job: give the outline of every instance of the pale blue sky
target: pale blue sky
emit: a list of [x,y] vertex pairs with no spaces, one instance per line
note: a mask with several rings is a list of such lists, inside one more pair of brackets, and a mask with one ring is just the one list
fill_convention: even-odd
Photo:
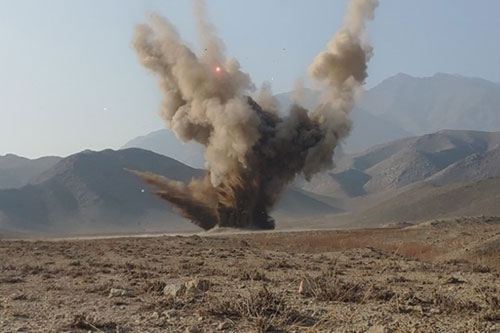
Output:
[[[11,153],[32,157],[51,154],[64,156],[85,149],[117,148],[133,137],[145,134],[163,126],[157,114],[160,97],[155,81],[138,63],[130,44],[134,24],[145,20],[149,12],[156,11],[170,19],[178,28],[182,36],[193,46],[196,41],[189,0],[0,0],[0,155]],[[369,67],[368,87],[402,71],[415,76],[427,76],[442,72],[474,76],[500,82],[500,46],[498,34],[500,30],[500,1],[496,0],[382,0],[374,22],[370,23],[369,30],[375,53]],[[274,77],[273,90],[278,93],[290,90],[297,78],[303,76],[307,66],[340,25],[346,0],[207,0],[209,14],[226,44],[228,54],[236,56],[257,85]]]

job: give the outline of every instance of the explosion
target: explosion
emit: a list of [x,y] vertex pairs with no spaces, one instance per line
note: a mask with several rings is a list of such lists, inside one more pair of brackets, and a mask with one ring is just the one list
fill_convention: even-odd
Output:
[[322,98],[319,108],[309,111],[295,102],[284,117],[279,116],[278,103],[273,97],[269,84],[265,84],[257,93],[255,99],[249,96],[255,89],[248,74],[244,73],[236,59],[225,56],[223,42],[216,36],[214,27],[206,18],[204,2],[196,2],[195,14],[198,31],[204,51],[198,56],[182,42],[174,26],[163,17],[153,15],[149,24],[141,24],[136,27],[133,45],[143,66],[157,76],[162,95],[160,113],[166,124],[183,141],[195,140],[205,146],[206,174],[202,179],[194,179],[186,184],[146,172],[135,172],[156,189],[155,194],[169,202],[185,217],[205,230],[218,226],[242,228],[273,229],[275,223],[269,213],[285,186],[302,174],[307,180],[314,174],[333,167],[333,152],[339,141],[348,134],[351,126],[347,113],[354,107],[355,99],[367,76],[367,63],[373,52],[365,34],[365,21],[372,19],[378,0],[350,0],[342,27],[329,42],[326,50],[318,54],[307,72],[322,86]]

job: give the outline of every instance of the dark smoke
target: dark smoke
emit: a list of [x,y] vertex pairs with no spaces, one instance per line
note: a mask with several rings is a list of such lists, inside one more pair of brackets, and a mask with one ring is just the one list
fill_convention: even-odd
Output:
[[297,104],[292,105],[286,117],[280,117],[269,86],[265,85],[257,95],[257,102],[249,96],[253,86],[248,75],[242,72],[236,59],[224,57],[222,41],[214,34],[215,30],[206,17],[203,2],[198,2],[195,12],[204,52],[197,56],[180,39],[174,27],[164,18],[154,15],[150,25],[138,25],[133,44],[143,65],[157,75],[163,96],[160,112],[166,123],[181,140],[195,140],[204,145],[207,172],[202,179],[195,179],[186,184],[149,173],[134,172],[156,188],[156,194],[173,205],[184,216],[205,230],[218,226],[225,227],[274,229],[274,220],[268,215],[285,186],[301,173],[308,179],[314,174],[332,167],[333,152],[339,140],[347,135],[350,129],[350,122],[347,116],[366,77],[366,65],[373,52],[364,35],[364,22],[372,17],[377,4],[377,0],[350,0],[342,29],[328,43],[327,49],[318,55],[309,69],[311,76],[323,85],[323,99],[321,105],[310,112]]

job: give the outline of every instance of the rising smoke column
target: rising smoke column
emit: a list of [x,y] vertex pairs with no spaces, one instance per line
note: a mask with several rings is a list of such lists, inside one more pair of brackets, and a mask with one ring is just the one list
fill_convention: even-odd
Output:
[[163,97],[159,112],[167,125],[183,141],[195,140],[205,146],[206,174],[202,179],[195,179],[186,184],[168,179],[151,173],[134,172],[156,188],[155,193],[173,205],[181,214],[204,229],[220,226],[269,229],[274,228],[274,221],[268,214],[285,186],[301,173],[307,180],[314,174],[331,168],[334,149],[340,140],[348,134],[351,127],[348,112],[354,107],[355,99],[367,76],[367,63],[373,52],[365,36],[365,22],[373,17],[373,13],[378,4],[378,0],[350,0],[342,27],[329,42],[326,50],[318,54],[309,68],[309,75],[322,85],[322,102],[316,110],[309,111],[297,104],[292,105],[286,117],[280,117],[269,85],[264,85],[258,93],[255,101],[249,96],[255,88],[248,75],[242,71],[237,59],[225,57],[223,43],[215,33],[215,29],[206,17],[204,3],[199,0],[195,6],[195,16],[202,48],[197,55],[183,43],[174,27],[164,18],[153,14],[150,24],[141,24],[136,27],[133,44],[142,65],[156,75]]

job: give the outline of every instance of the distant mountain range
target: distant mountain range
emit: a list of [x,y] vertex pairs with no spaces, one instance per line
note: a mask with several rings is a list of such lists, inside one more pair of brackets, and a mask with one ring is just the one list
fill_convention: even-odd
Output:
[[[414,221],[460,215],[500,215],[500,85],[483,80],[445,74],[419,79],[400,73],[368,91],[352,115],[354,129],[334,158],[336,169],[314,176],[310,183],[299,177],[285,192],[272,213],[277,219],[277,226],[379,226],[388,223]],[[155,197],[144,183],[124,168],[150,171],[184,182],[203,173],[203,148],[195,143],[181,143],[171,131],[161,130],[128,142],[121,151],[106,150],[101,152],[85,151],[65,158],[51,157],[31,160],[13,155],[0,156],[0,234],[39,233],[73,234],[199,230],[190,223],[177,215],[168,204]],[[305,89],[304,104],[311,108],[318,100],[318,93]],[[283,108],[290,104],[290,93],[276,96]],[[465,126],[478,130],[460,130]]]
[[64,158],[29,184],[19,189],[0,190],[0,229],[54,233],[125,232],[133,230],[148,231],[158,229],[168,229],[173,226],[189,228],[189,224],[181,224],[180,218],[166,205],[160,200],[153,196],[141,180],[124,169],[147,170],[161,174],[165,174],[174,179],[184,181],[201,174],[200,170],[193,169],[165,156],[138,149],[130,149],[121,151],[106,150],[101,152],[86,151]]
[[[382,117],[371,113],[357,106],[351,111],[350,116],[353,126],[350,134],[343,142],[343,148],[348,151],[355,152],[365,149],[375,144],[387,142],[397,139],[414,135],[414,133],[407,131],[393,122]],[[313,109],[319,104],[320,98],[319,92],[308,89],[304,89],[301,94],[302,96],[300,102],[303,106],[309,109]],[[287,110],[292,103],[292,92],[275,95],[278,101],[282,110]]]
[[310,192],[338,198],[337,206],[349,210],[351,214],[327,218],[340,226],[360,226],[379,225],[391,222],[423,221],[427,219],[466,215],[500,215],[500,132],[446,130],[422,136],[402,139],[376,146],[362,153],[344,156],[338,163],[337,169],[314,177],[310,183],[299,179],[296,185]]
[[[86,151],[64,158],[26,185],[18,189],[8,189],[0,190],[0,230],[12,232],[24,232],[52,234],[118,233],[190,230],[197,231],[196,227],[173,212],[170,205],[154,196],[142,180],[124,169],[129,169],[154,172],[172,179],[186,182],[203,174],[203,170],[192,168],[168,157],[141,149],[132,148],[118,151],[108,150],[98,152]],[[288,189],[275,209],[275,215],[281,218],[312,216],[336,213],[340,210],[308,195],[306,191],[298,189]]]
[[[385,80],[365,93],[355,109],[350,114],[353,125],[351,133],[343,142],[343,149],[352,153],[360,152],[374,145],[388,142],[402,138],[427,134],[446,129],[490,131],[500,131],[500,85],[486,80],[439,73],[431,77],[417,78],[404,74],[399,74]],[[123,148],[135,147],[150,150],[173,158],[193,167],[203,167],[202,147],[195,143],[181,143],[170,130],[159,130],[128,142]],[[301,94],[300,103],[310,109],[318,105],[320,98],[319,92],[305,88]],[[292,102],[292,92],[275,95],[283,111],[287,110]]]
[[[500,175],[500,168],[491,167],[490,161],[498,154],[500,139],[500,132],[461,131],[457,130],[444,130],[432,134],[402,139],[376,146],[362,153],[345,156],[331,176],[344,186],[362,186],[357,192],[374,193],[401,187],[422,181],[427,180],[442,184],[462,180],[477,180]],[[471,165],[471,158],[474,162],[474,178],[472,173],[466,175],[463,171],[466,165]],[[345,176],[350,174],[350,178]]]
[[365,93],[358,106],[373,115],[378,116],[400,128],[415,135],[427,134],[443,129],[477,130],[486,131],[500,131],[500,85],[483,79],[439,73],[431,77],[417,78],[404,74],[399,74],[387,79]]
[[32,180],[53,166],[62,159],[59,157],[44,157],[37,159],[30,159],[10,154],[3,156],[0,156],[0,189],[15,188],[21,187],[27,184]]
[[178,139],[172,131],[168,130],[158,130],[144,136],[138,137],[126,143],[121,149],[134,148],[139,148],[147,150],[173,158],[193,168],[203,168],[204,164],[203,147],[199,144],[193,141],[184,143]]
[[[422,136],[402,139],[376,146],[362,153],[342,155],[336,170],[318,175],[309,182],[299,179],[286,190],[272,213],[278,219],[278,227],[295,226],[361,226],[376,226],[393,222],[405,222],[459,215],[500,215],[500,132],[446,130]],[[22,188],[0,190],[0,229],[3,233],[81,234],[90,233],[135,233],[162,231],[199,230],[194,226],[177,215],[168,204],[154,197],[144,182],[124,169],[151,171],[176,180],[185,181],[203,174],[203,170],[192,168],[165,156],[137,148],[116,151],[108,150],[99,152],[85,151],[62,159]]]

